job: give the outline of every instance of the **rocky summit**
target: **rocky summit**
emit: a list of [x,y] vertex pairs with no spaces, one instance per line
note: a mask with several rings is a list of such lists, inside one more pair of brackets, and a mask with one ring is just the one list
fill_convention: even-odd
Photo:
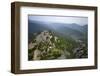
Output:
[[79,58],[86,57],[87,55],[85,54],[87,54],[84,50],[84,49],[87,50],[84,45],[84,47],[83,48],[84,43],[82,43],[82,42],[78,40],[79,41],[72,40],[74,39],[68,38],[64,39],[63,37],[57,35],[55,32],[44,30],[44,31],[37,33],[32,34],[34,35],[31,41],[28,46],[28,59],[31,60],[44,60],[59,59],[64,59]]

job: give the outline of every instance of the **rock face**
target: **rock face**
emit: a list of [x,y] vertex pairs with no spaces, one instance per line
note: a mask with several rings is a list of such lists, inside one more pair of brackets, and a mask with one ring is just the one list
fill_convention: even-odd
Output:
[[[44,31],[42,32],[38,35],[37,35],[35,39],[33,39],[33,44],[32,41],[29,45],[29,50],[30,48],[32,52],[30,53],[33,53],[33,58],[31,59],[35,60],[48,59],[53,59],[57,57],[58,54],[59,57],[61,53],[59,49],[57,49],[55,43],[57,43],[58,39],[57,37],[53,35],[53,32]],[[56,56],[54,56],[55,54]]]
[[78,48],[75,48],[73,51],[76,58],[87,58],[88,54],[87,56],[88,53],[86,52],[88,52],[85,44],[81,41],[82,42],[78,42],[80,43]]
[[34,52],[33,56],[33,60],[39,60],[40,59],[39,54],[40,56],[40,51],[36,49]]

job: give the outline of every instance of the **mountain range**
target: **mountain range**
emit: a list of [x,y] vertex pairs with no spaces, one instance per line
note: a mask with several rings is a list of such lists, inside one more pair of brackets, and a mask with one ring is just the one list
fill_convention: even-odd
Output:
[[88,27],[87,23],[86,25],[81,25],[74,23],[69,24],[67,23],[53,23],[47,22],[37,21],[33,21],[29,20],[28,23],[28,36],[30,41],[30,37],[31,38],[33,33],[37,33],[41,32],[45,30],[49,30],[55,32],[56,34],[57,35],[65,37],[69,37],[68,36],[73,38],[74,39],[80,39],[87,35]]

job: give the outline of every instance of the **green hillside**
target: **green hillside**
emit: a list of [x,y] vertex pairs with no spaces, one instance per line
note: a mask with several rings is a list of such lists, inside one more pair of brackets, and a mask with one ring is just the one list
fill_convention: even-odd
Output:
[[[66,38],[59,36],[56,34],[54,33],[56,32],[48,31],[42,31],[42,32],[36,35],[35,36],[29,44],[28,55],[28,60],[45,60],[60,59],[68,59],[79,58],[83,58],[87,57],[87,51],[85,43],[83,47],[83,43],[84,42],[80,41],[76,41],[70,37],[66,37]],[[83,42],[81,43],[79,42]],[[81,51],[78,51],[79,50]]]

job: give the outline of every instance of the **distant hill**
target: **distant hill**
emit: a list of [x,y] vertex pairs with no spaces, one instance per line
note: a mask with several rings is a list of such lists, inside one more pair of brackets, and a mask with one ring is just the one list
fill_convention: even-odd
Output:
[[86,26],[88,25],[85,25],[81,26],[75,23],[72,23],[71,25],[70,23],[68,27],[73,29],[76,30],[77,30],[83,33],[84,32],[86,32],[88,27]]
[[65,37],[69,37],[68,36],[73,38],[74,39],[79,39],[83,38],[85,32],[86,33],[87,33],[87,29],[88,29],[87,25],[85,25],[81,26],[75,23],[70,24],[60,23],[52,23],[48,22],[47,24],[47,22],[35,21],[28,21],[28,31],[29,37],[28,35],[30,41],[31,39],[31,38],[34,33],[38,33],[43,31],[46,30],[50,30],[56,33],[57,35]]

